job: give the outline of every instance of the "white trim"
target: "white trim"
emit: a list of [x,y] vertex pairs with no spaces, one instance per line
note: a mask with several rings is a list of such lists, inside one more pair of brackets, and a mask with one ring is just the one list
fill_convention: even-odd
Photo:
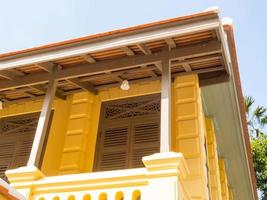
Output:
[[160,136],[160,153],[172,151],[171,150],[171,100],[171,79],[172,81],[171,75],[170,60],[168,59],[164,59],[166,60],[162,60],[162,67],[161,88],[161,107]]
[[20,193],[15,189],[12,187],[10,185],[0,178],[0,186],[5,188],[7,190],[9,195],[16,198],[20,200],[26,200],[26,198]]

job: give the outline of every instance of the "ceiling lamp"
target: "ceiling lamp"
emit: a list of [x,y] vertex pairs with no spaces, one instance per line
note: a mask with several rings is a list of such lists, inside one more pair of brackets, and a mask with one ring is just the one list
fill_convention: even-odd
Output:
[[129,82],[127,80],[123,80],[123,81],[120,87],[122,90],[129,90],[130,89]]

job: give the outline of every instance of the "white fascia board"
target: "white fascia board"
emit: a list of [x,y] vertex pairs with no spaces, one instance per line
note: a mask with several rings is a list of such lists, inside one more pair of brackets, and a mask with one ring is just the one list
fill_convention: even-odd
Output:
[[[231,97],[233,105],[234,112],[237,116],[238,122],[237,122],[239,130],[241,142],[242,144],[241,149],[244,153],[245,157],[244,162],[248,173],[251,187],[249,187],[253,190],[254,190],[252,178],[251,174],[250,169],[249,159],[247,153],[247,148],[246,141],[244,135],[247,133],[244,133],[243,124],[241,115],[241,111],[240,107],[239,100],[236,83],[235,80],[239,78],[238,77],[234,77],[234,73],[233,71],[232,64],[229,47],[228,43],[227,34],[224,30],[223,25],[227,25],[225,24],[232,25],[232,23],[233,23],[231,18],[223,18],[225,19],[220,19],[220,28],[221,35],[222,33],[224,34],[219,37],[223,38],[222,44],[223,52],[225,52],[226,60],[228,61],[227,65],[229,66],[230,81],[229,86],[229,92],[231,95]],[[252,190],[253,199],[257,199],[255,198],[254,193]]]
[[230,50],[229,50],[227,35],[223,27],[223,20],[220,19],[219,21],[219,25],[218,32],[221,40],[223,52],[225,61],[226,69],[230,76],[231,76],[232,72],[231,72],[232,70],[230,69],[232,65],[231,57],[230,54]]
[[130,35],[123,36],[116,38],[107,39],[102,41],[74,46],[72,47],[66,47],[62,49],[48,51],[46,52],[23,56],[23,57],[4,60],[0,62],[0,70],[16,68],[17,67],[50,61],[76,56],[97,52],[132,45],[139,43],[144,43],[163,39],[172,37],[176,37],[182,35],[194,33],[218,28],[220,24],[218,18],[214,18],[196,22],[192,22],[187,24],[177,25],[172,26],[167,28],[161,28],[156,30],[146,31]]

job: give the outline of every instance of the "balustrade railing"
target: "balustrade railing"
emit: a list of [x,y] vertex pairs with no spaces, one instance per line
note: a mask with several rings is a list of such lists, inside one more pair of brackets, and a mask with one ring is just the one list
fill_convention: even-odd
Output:
[[6,175],[7,175],[12,186],[24,195],[26,199],[41,200],[188,200],[190,197],[185,188],[183,182],[187,175],[188,171],[183,156],[179,153],[169,152],[151,155],[143,158],[144,168],[111,171],[90,173],[86,173],[49,177],[45,177],[38,169],[26,167],[7,171]]

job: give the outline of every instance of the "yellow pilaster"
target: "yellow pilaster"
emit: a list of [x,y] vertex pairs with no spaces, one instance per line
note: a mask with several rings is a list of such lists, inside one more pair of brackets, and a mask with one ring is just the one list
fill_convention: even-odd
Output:
[[59,171],[60,161],[61,156],[63,147],[64,137],[67,127],[68,115],[69,117],[71,99],[67,98],[66,100],[59,100],[59,99],[54,102],[54,112],[51,125],[48,139],[42,164],[41,169],[42,172],[48,176],[50,176],[57,175]]
[[219,165],[220,173],[221,189],[222,200],[229,200],[229,195],[228,184],[226,172],[225,167],[224,161],[221,159],[219,159]]
[[67,130],[65,134],[64,144],[60,167],[60,174],[78,173],[87,171],[91,171],[93,166],[94,152],[96,140],[96,135],[99,115],[100,109],[100,102],[99,97],[87,92],[82,93],[77,93],[73,95],[71,104],[70,113],[69,117],[68,122]]
[[233,200],[233,195],[232,190],[228,188],[229,192],[229,200]]
[[208,188],[206,187],[207,183],[207,174],[205,149],[204,145],[205,141],[205,120],[203,115],[200,92],[199,84],[197,75],[189,75],[187,76],[177,77],[174,82],[173,87],[173,149],[174,151],[183,153],[184,156],[189,169],[189,175],[185,183],[193,199],[208,199]]
[[221,194],[221,188],[220,177],[218,159],[217,149],[216,138],[213,123],[211,119],[206,118],[206,130],[207,136],[206,134],[207,140],[207,147],[208,163],[209,169],[210,185],[209,183],[210,189],[211,199],[214,200],[220,200],[222,199]]

